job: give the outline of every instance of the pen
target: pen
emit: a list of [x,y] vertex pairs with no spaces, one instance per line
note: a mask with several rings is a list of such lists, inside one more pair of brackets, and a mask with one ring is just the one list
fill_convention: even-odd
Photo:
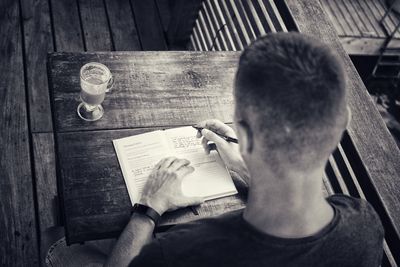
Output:
[[192,206],[189,207],[194,214],[194,215],[198,216],[196,215],[200,215],[199,214],[196,209]]
[[[234,143],[238,144],[238,139],[234,138],[218,133],[214,132],[216,134],[224,139],[225,141]],[[201,130],[205,129],[204,128],[195,126],[192,126],[192,127],[201,132]]]

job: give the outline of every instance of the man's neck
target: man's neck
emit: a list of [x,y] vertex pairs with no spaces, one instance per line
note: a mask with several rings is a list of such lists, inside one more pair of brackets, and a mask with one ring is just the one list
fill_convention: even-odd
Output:
[[287,238],[299,238],[312,235],[316,233],[326,226],[333,218],[334,213],[333,209],[325,199],[322,192],[322,181],[323,169],[306,175],[299,173],[287,173],[282,177],[278,177],[266,171],[252,174],[247,206],[244,212],[244,219],[254,227],[262,232],[275,236]]

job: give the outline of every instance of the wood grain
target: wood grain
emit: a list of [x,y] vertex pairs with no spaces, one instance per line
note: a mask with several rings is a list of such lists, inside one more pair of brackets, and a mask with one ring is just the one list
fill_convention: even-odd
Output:
[[25,49],[24,51],[26,62],[26,81],[28,90],[31,132],[47,132],[52,131],[52,121],[49,97],[48,82],[46,65],[47,57],[47,52],[54,52],[50,20],[50,14],[47,0],[36,0],[30,8],[33,9],[31,19],[23,21]]
[[82,23],[82,27],[87,51],[109,51],[113,50],[113,48],[111,40],[110,29],[108,25],[107,16],[103,0],[79,0],[79,5],[80,15]]
[[58,224],[57,217],[58,208],[55,199],[57,195],[56,166],[55,161],[54,140],[53,133],[34,133],[32,137],[34,162],[35,163],[36,191],[39,212],[40,210],[39,223],[40,232],[45,232],[47,228],[55,226]]
[[168,29],[167,33],[167,37],[170,48],[179,49],[186,48],[188,44],[191,32],[192,32],[196,18],[201,6],[202,0],[174,0],[171,11],[171,18]]
[[[227,122],[232,122],[233,109],[232,84],[239,54],[235,52],[210,53],[200,52],[116,52],[112,53],[100,53],[72,54],[56,53],[51,56],[50,62],[55,121],[57,132],[102,129],[136,128],[140,127],[191,124],[210,117],[215,117]],[[103,105],[106,113],[102,119],[93,123],[84,122],[76,115],[76,108],[79,103],[79,70],[82,65],[91,61],[100,61],[109,67],[115,78],[115,83],[113,93],[107,95]]]
[[25,20],[31,19],[33,17],[34,13],[34,0],[21,0],[21,10],[22,18]]
[[0,266],[39,266],[39,255],[36,230],[35,212],[30,161],[28,124],[22,54],[22,39],[18,1],[14,1],[7,9],[0,9],[0,31],[1,35],[0,42],[0,146],[0,253]]
[[[378,56],[380,52],[380,49],[384,43],[386,39],[378,38],[373,38],[365,37],[361,38],[357,37],[341,37],[340,40],[344,49],[345,49],[348,54],[353,55],[361,55]],[[393,39],[390,44],[390,47],[399,47],[400,43],[400,40],[396,39]]]
[[[60,176],[62,183],[62,193],[64,209],[66,233],[68,242],[72,243],[107,237],[115,237],[125,226],[130,216],[131,203],[113,146],[112,140],[158,129],[161,128],[143,128],[139,129],[105,131],[94,131],[61,133],[57,134],[59,156]],[[199,216],[195,216],[189,209],[183,209],[173,213],[165,214],[160,224],[161,227],[189,221],[200,218],[213,216],[245,207],[243,197],[234,196],[206,202],[197,208]]]
[[163,29],[155,0],[148,0],[144,1],[140,0],[130,0],[133,10],[136,23],[137,30],[139,34],[142,50],[146,51],[150,51],[167,50],[167,46],[165,41]]
[[134,51],[141,50],[140,43],[136,27],[135,22],[129,0],[105,0],[106,7],[111,29],[111,32],[114,45],[114,49],[117,51]]
[[322,8],[317,1],[293,0],[287,0],[286,3],[297,24],[299,31],[313,36],[324,42],[336,51],[343,61],[348,78],[348,103],[352,111],[352,121],[348,128],[349,135],[368,174],[366,178],[371,186],[376,192],[395,230],[395,234],[399,237],[400,229],[400,153],[395,142],[386,127],[380,115],[374,105],[353,64],[341,45],[330,22],[325,18]]
[[160,16],[161,22],[164,32],[167,32],[171,18],[171,8],[174,0],[155,0]]
[[373,32],[372,32],[367,28],[365,23],[362,17],[363,17],[361,13],[361,15],[359,14],[360,12],[355,9],[353,1],[349,0],[343,0],[343,5],[350,14],[354,14],[351,17],[351,19],[360,31],[361,36],[374,36],[377,34]]
[[55,39],[55,51],[71,52],[84,51],[84,45],[80,22],[78,4],[77,6],[77,1],[65,0],[49,0],[51,5],[52,11],[52,17]]

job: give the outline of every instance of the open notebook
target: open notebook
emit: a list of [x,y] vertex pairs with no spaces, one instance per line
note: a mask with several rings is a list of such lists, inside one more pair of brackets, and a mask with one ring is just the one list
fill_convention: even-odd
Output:
[[117,155],[128,190],[132,205],[140,200],[141,193],[144,185],[148,178],[150,173],[155,165],[164,157],[173,156],[190,160],[195,171],[184,178],[182,185],[182,190],[185,195],[190,196],[201,196],[208,200],[236,194],[237,191],[229,173],[222,161],[219,155],[216,151],[212,151],[210,155],[206,155],[202,146],[200,139],[196,137],[197,130],[189,126],[165,130],[160,130],[119,139],[113,140],[114,145]]

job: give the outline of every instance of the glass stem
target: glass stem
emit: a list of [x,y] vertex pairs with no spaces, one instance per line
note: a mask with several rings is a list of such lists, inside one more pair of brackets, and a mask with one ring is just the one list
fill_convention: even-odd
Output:
[[97,107],[97,105],[91,105],[84,103],[85,110],[88,112],[90,112],[94,111]]

